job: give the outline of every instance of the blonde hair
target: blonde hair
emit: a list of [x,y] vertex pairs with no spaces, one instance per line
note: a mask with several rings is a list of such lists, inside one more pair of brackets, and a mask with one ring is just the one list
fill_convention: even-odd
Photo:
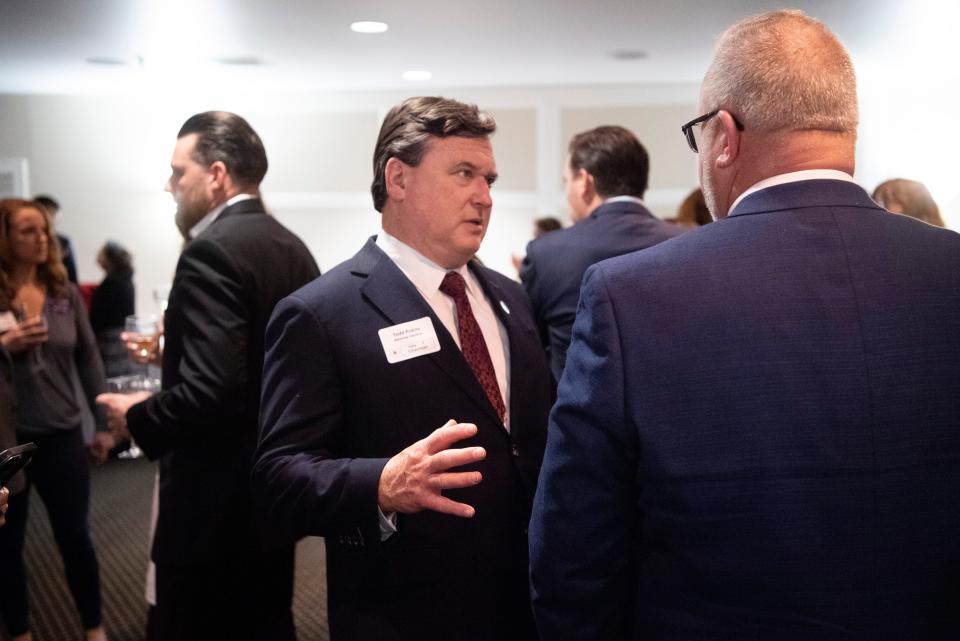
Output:
[[901,209],[900,213],[939,227],[945,226],[938,207],[927,188],[920,182],[912,180],[898,178],[885,181],[876,187],[872,195],[873,199],[883,207],[889,210],[894,209]]
[[714,59],[701,85],[705,110],[725,109],[737,117],[747,130],[762,132],[816,130],[855,135],[858,119],[855,73],[849,56],[841,43],[823,23],[796,10],[784,10],[753,16],[734,24],[721,35],[716,45]]

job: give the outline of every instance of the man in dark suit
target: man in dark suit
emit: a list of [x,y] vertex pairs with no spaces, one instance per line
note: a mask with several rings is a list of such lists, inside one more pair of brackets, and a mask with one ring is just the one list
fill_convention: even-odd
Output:
[[382,231],[349,260],[279,303],[268,328],[263,393],[263,426],[253,478],[266,519],[285,528],[290,536],[326,536],[330,631],[332,640],[373,639],[459,640],[536,639],[527,589],[527,522],[542,455],[551,393],[546,359],[538,341],[528,301],[519,285],[473,261],[489,222],[496,169],[489,137],[496,127],[493,119],[473,106],[442,98],[411,98],[392,109],[383,122],[374,156],[373,202],[382,215]]
[[[61,247],[61,251],[62,261],[67,271],[68,279],[72,283],[77,284],[78,280],[76,264],[72,244],[68,237],[57,232],[56,237]],[[60,206],[59,202],[50,195],[39,195],[34,198],[34,202],[38,203],[46,209],[52,218],[56,218],[59,216]]]
[[302,241],[265,212],[258,188],[268,166],[261,139],[244,119],[226,112],[207,112],[190,117],[179,132],[167,187],[177,203],[176,224],[187,240],[176,271],[165,318],[162,391],[144,400],[141,396],[103,395],[114,427],[123,433],[127,430],[150,458],[160,458],[159,510],[152,555],[157,567],[152,633],[161,640],[210,639],[294,639],[292,612],[293,545],[270,542],[252,506],[249,478],[257,432],[264,329],[276,302],[318,275],[316,264]]
[[532,303],[536,320],[544,345],[549,350],[551,370],[556,382],[560,379],[564,366],[583,276],[588,267],[601,260],[649,247],[681,233],[684,229],[660,220],[648,211],[642,200],[648,184],[649,163],[647,151],[629,130],[618,126],[602,126],[576,135],[571,141],[564,171],[564,180],[573,226],[541,237],[530,243],[520,271],[520,277]]
[[952,639],[960,628],[960,515],[956,501],[960,478],[960,235],[882,211],[852,179],[857,112],[855,78],[847,52],[825,26],[799,12],[782,11],[745,19],[722,34],[701,90],[701,116],[683,128],[699,158],[701,185],[717,222],[650,249],[599,263],[588,271],[550,434],[531,525],[531,569],[535,616],[544,641],[602,639],[746,639],[809,640]]

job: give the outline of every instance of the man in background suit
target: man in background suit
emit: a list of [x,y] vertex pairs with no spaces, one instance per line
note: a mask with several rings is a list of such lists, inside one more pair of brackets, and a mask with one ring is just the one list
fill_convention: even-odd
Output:
[[166,314],[162,391],[144,400],[143,396],[103,395],[114,427],[123,435],[127,430],[150,458],[160,458],[159,510],[152,555],[156,568],[156,605],[150,631],[162,640],[256,639],[261,640],[294,639],[292,615],[293,546],[273,543],[262,531],[263,522],[253,510],[249,478],[257,432],[264,329],[276,302],[318,275],[318,268],[303,242],[266,212],[259,195],[259,185],[268,167],[261,139],[244,119],[227,112],[205,112],[189,118],[180,130],[171,163],[172,173],[166,187],[177,203],[176,223],[187,241],[176,270]]
[[548,369],[521,286],[474,261],[489,222],[496,169],[489,137],[496,127],[493,119],[473,106],[442,98],[420,97],[396,105],[384,119],[374,155],[373,205],[382,213],[382,231],[352,258],[279,303],[268,328],[263,393],[263,427],[253,478],[265,518],[284,527],[290,536],[325,535],[331,639],[504,640],[536,638],[529,602],[526,547],[529,510],[541,460],[551,393]]
[[717,222],[654,248],[600,263],[588,271],[549,437],[531,528],[532,587],[536,618],[543,639],[706,639],[849,640],[955,638],[960,622],[960,515],[956,500],[960,477],[960,235],[882,211],[852,179],[858,106],[853,68],[845,49],[824,25],[798,12],[781,11],[742,20],[722,34],[700,92],[701,116],[682,128],[699,157],[701,185]]
[[629,130],[618,126],[602,126],[576,135],[570,142],[569,153],[564,169],[564,180],[573,226],[541,237],[530,243],[519,274],[531,301],[544,345],[549,350],[551,370],[556,382],[560,379],[564,366],[583,276],[587,268],[598,261],[649,247],[682,233],[682,228],[661,221],[648,211],[642,200],[648,184],[649,163],[647,151]]
[[[66,235],[57,232],[56,237],[61,247],[62,261],[67,271],[68,280],[74,284],[78,284],[78,280],[76,264],[72,243]],[[34,201],[44,207],[49,213],[51,218],[58,218],[60,209],[60,203],[50,195],[39,195],[34,198]]]

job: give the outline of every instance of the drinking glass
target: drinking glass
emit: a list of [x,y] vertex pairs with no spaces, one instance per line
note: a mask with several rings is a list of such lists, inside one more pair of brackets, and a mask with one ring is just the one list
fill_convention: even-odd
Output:
[[[113,377],[106,379],[107,388],[110,393],[130,394],[142,391],[148,391],[152,393],[159,389],[159,381],[138,374]],[[117,458],[128,459],[134,459],[142,457],[143,453],[131,436],[129,448],[119,453]]]
[[157,285],[153,289],[153,299],[158,309],[158,313],[163,314],[167,307],[172,286],[171,282]]
[[149,362],[157,348],[159,333],[158,317],[152,313],[147,315],[132,315],[125,318],[125,331],[127,335],[127,342],[133,342],[137,345],[136,349],[131,355],[132,360],[141,366],[141,377],[145,379],[149,378]]
[[[39,344],[30,350],[29,357],[31,372],[37,373],[45,369],[44,347],[43,344]],[[41,312],[39,316],[39,328],[48,329],[47,319],[45,313]]]
[[[30,371],[35,374],[45,369],[45,361],[43,353],[43,344],[37,344],[28,351],[28,359]],[[15,309],[15,316],[18,322],[21,323],[31,320],[27,308],[26,304],[22,303]],[[38,315],[40,328],[47,329],[47,319],[42,307]]]

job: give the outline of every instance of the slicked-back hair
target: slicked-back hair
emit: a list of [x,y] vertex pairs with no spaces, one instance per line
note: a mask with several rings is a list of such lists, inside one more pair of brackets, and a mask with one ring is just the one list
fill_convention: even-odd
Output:
[[575,135],[568,146],[570,167],[573,172],[583,169],[594,178],[597,193],[602,198],[624,195],[642,198],[648,186],[649,166],[648,153],[633,133],[621,126],[601,126]]
[[207,167],[217,161],[223,162],[232,179],[243,188],[257,188],[267,171],[268,163],[264,147],[260,138],[245,119],[233,113],[221,111],[208,111],[191,116],[183,125],[177,135],[178,139],[191,134],[197,134],[198,138],[192,156],[195,161]]
[[392,108],[383,121],[373,155],[373,181],[371,187],[375,210],[382,211],[387,199],[385,168],[389,159],[394,157],[410,166],[418,166],[426,152],[432,138],[443,138],[454,136],[473,138],[487,138],[495,132],[496,124],[492,116],[473,105],[446,98],[429,96],[409,98]]
[[763,132],[814,130],[855,135],[858,119],[855,73],[849,55],[836,37],[823,23],[796,10],[771,12],[747,18],[731,26],[720,37],[715,48],[714,59],[704,78],[701,94],[704,112],[722,108],[735,115],[747,130]]

